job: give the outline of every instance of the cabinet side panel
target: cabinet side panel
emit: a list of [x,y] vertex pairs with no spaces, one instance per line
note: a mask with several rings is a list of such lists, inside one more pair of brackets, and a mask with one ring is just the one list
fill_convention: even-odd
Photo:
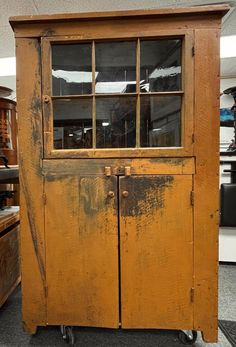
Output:
[[6,234],[2,237],[0,237],[0,279],[1,277],[0,286],[0,308],[18,284],[20,280],[19,254],[19,225],[12,229]]
[[219,202],[218,175],[219,167],[219,142],[218,138],[219,126],[219,29],[202,30],[198,29],[195,33],[195,140],[196,169],[195,184],[195,215],[194,219],[195,231],[194,247],[195,275],[195,329],[203,332],[204,340],[208,342],[217,342],[217,321],[218,261],[218,236]]
[[21,244],[22,250],[22,284],[23,306],[23,320],[27,331],[31,333],[35,333],[36,325],[45,325],[45,287],[46,289],[45,274],[44,227],[44,214],[42,194],[43,194],[43,178],[41,174],[41,168],[40,164],[42,156],[42,128],[41,95],[41,78],[40,55],[40,46],[38,40],[34,39],[17,39],[16,44],[17,66],[17,94],[19,145],[20,187]]

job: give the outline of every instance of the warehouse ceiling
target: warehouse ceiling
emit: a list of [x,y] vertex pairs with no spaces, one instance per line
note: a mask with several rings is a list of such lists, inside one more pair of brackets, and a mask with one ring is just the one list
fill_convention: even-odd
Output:
[[[144,0],[72,0],[0,0],[0,58],[7,57],[11,57],[15,56],[14,36],[11,28],[8,22],[9,16],[48,14],[59,13],[101,11],[123,10],[136,9],[151,9],[163,7],[177,7],[229,3],[232,7],[229,13],[223,18],[222,35],[236,35],[236,0],[229,1],[215,0]],[[236,58],[225,58],[221,60],[221,77],[236,77]],[[14,85],[15,81],[14,76],[5,77],[6,84],[14,89]],[[2,84],[2,79],[0,79],[0,84]]]

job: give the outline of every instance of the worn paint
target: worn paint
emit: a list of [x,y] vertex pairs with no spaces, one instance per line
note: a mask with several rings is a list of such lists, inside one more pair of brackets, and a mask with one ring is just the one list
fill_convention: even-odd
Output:
[[171,186],[175,177],[166,175],[168,176],[144,177],[133,177],[130,185],[127,177],[128,197],[122,199],[122,207],[121,212],[122,216],[132,216],[135,218],[140,215],[148,213],[155,213],[156,210],[164,208],[165,204],[164,197],[165,192],[165,188]]
[[[121,191],[126,190],[130,193],[127,198],[120,197],[122,211],[129,196],[133,204],[135,199],[139,205],[139,195],[142,195],[142,214],[132,216],[120,214],[120,239],[121,261],[121,275],[122,327],[129,328],[141,327],[146,328],[163,328],[167,326],[172,329],[176,329],[180,326],[190,329],[193,323],[193,306],[189,299],[189,289],[192,285],[193,279],[193,242],[192,215],[193,209],[189,201],[189,196],[192,186],[192,175],[162,176],[146,176],[139,177],[120,178]],[[160,197],[160,203],[152,197]],[[138,180],[146,182],[139,185]],[[140,194],[141,188],[145,191]],[[160,194],[159,189],[164,191]],[[147,190],[152,186],[151,191]],[[132,188],[137,186],[137,190]]]
[[[84,212],[87,217],[93,217],[104,209],[110,208],[107,206],[111,200],[107,195],[109,191],[114,191],[114,186],[113,182],[116,177],[110,178],[106,178],[105,184],[101,187],[101,178],[92,176],[90,177],[81,177],[79,180],[80,202],[81,206],[83,206]],[[102,190],[106,194],[100,194]]]
[[41,35],[40,36],[44,37],[49,36],[53,36],[56,32],[54,29],[50,28],[46,28],[41,31]]
[[[117,187],[117,177],[98,177],[89,175],[81,177],[69,176],[62,180],[44,183],[47,194],[47,202],[45,210],[45,234],[47,247],[46,252],[46,262],[48,290],[47,303],[47,324],[70,324],[72,318],[76,325],[89,326],[118,327],[119,322],[118,313],[118,222],[116,201],[113,197],[107,202],[107,193]],[[89,191],[90,196],[85,198]]]
[[[30,230],[31,235],[35,253],[37,261],[38,261],[38,266],[40,271],[41,277],[44,287],[45,289],[46,285],[46,276],[44,262],[40,251],[39,242],[38,236],[39,234],[37,230],[37,226],[35,221],[34,210],[34,205],[33,200],[29,192],[28,187],[25,183],[23,179],[20,179],[20,181],[21,189],[24,195],[26,201],[27,209],[27,214]],[[22,166],[21,169],[22,176],[24,176],[24,166]]]
[[40,142],[41,140],[41,135],[39,132],[38,125],[39,117],[39,113],[41,110],[41,100],[38,98],[34,96],[32,99],[31,107],[32,117],[32,140],[33,140],[35,144]]
[[180,158],[182,157],[176,158],[170,158],[166,157],[168,158],[153,158],[149,159],[150,163],[161,163],[168,164],[176,166],[177,165],[183,165],[186,160],[186,158]]

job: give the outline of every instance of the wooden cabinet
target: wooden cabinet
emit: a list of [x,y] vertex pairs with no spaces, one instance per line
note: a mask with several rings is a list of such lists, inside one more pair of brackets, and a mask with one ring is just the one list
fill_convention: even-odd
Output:
[[3,305],[9,296],[20,282],[20,267],[19,238],[19,206],[13,206],[11,207],[7,207],[3,210],[0,211],[0,307]]
[[12,100],[4,98],[0,98],[0,151],[1,155],[5,155],[8,160],[8,164],[13,165],[17,165],[17,134],[16,130],[17,126],[16,121],[16,102]]
[[21,177],[21,206],[23,294],[23,318],[26,330],[35,334],[37,326],[54,325],[70,325],[125,328],[191,329],[202,331],[205,342],[217,341],[218,202],[219,37],[221,17],[229,10],[227,5],[203,7],[61,15],[10,18],[15,32],[18,74],[19,150]]

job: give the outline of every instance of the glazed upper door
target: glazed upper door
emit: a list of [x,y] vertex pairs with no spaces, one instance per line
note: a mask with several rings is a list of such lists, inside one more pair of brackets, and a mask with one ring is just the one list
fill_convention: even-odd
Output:
[[153,157],[162,156],[191,156],[193,152],[193,59],[192,55],[193,41],[192,30],[170,33],[156,32],[155,37],[121,37],[117,40],[92,40],[82,41],[75,37],[70,37],[69,42],[67,37],[42,38],[43,76],[44,148],[44,158],[51,158]]
[[193,307],[192,298],[193,276],[193,215],[191,201],[192,175],[142,175],[119,178],[120,217],[120,256],[121,320],[123,328],[150,328],[193,329]]
[[45,189],[47,197],[45,209],[46,270],[47,280],[47,323],[53,325],[73,325],[107,327],[119,327],[119,321],[118,244],[117,189],[117,177],[66,175],[62,174],[45,181]]

